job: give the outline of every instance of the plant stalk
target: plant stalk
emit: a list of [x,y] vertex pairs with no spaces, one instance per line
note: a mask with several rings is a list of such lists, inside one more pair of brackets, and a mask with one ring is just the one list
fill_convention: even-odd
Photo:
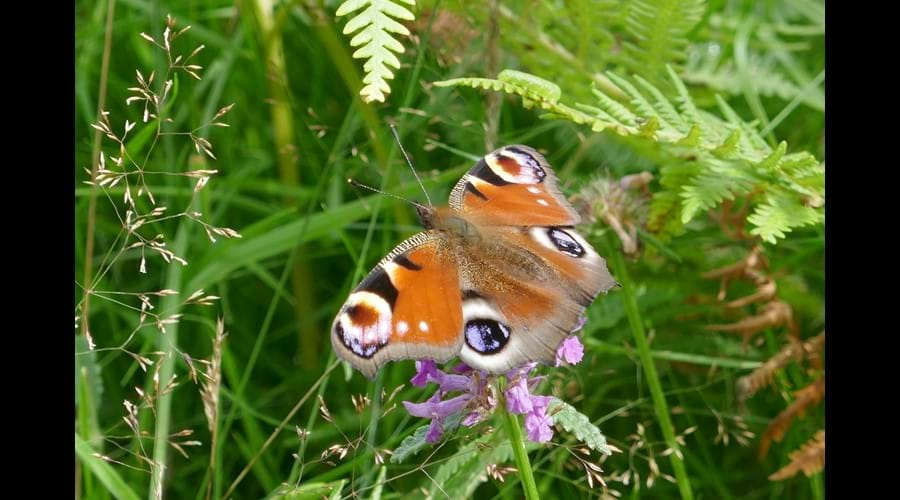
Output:
[[[499,410],[501,411],[505,420],[505,427],[512,448],[524,491],[527,500],[539,500],[539,496],[535,480],[527,452],[524,445],[523,434],[516,415],[511,414],[507,409],[505,398],[502,398]],[[501,380],[501,394],[505,386],[505,381]]]
[[675,475],[677,484],[682,498],[686,500],[693,500],[693,495],[683,459],[676,439],[667,404],[651,353],[634,293],[634,286],[627,271],[621,252],[616,251],[609,235],[606,239],[607,254],[611,261],[613,274],[622,287],[623,302],[638,352],[640,361],[646,377],[654,407],[664,439],[668,448],[674,450],[669,456]]

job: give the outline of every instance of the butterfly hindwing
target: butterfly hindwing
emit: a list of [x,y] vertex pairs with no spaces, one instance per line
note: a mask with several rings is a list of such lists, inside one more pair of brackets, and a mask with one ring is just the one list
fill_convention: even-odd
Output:
[[458,272],[451,252],[447,251],[445,240],[433,231],[424,231],[406,240],[389,253],[358,286],[350,295],[338,314],[332,327],[332,343],[339,356],[371,378],[386,361],[402,359],[432,359],[445,362],[458,353],[461,341],[462,314]]
[[[616,283],[607,270],[604,259],[572,228],[535,226],[495,228],[487,239],[493,243],[482,243],[478,254],[472,256],[472,266],[488,272],[471,273],[461,272],[460,285],[463,289],[463,344],[459,357],[472,367],[494,373],[499,373],[532,361],[554,362],[558,346],[577,326],[585,310],[600,292],[606,292]],[[490,275],[490,279],[479,279],[482,274]]]
[[534,149],[524,145],[514,145],[501,148],[483,157],[456,185],[450,195],[450,207],[487,225],[506,226],[530,226],[534,225],[555,226],[570,226],[579,223],[579,216],[559,190],[556,175],[544,157]]
[[528,362],[534,361],[553,362],[558,345],[573,328],[578,317],[578,306],[557,290],[544,288],[521,282],[512,281],[505,283],[505,291],[467,289],[463,299],[463,343],[459,355],[460,359],[471,367],[491,373],[502,373]]

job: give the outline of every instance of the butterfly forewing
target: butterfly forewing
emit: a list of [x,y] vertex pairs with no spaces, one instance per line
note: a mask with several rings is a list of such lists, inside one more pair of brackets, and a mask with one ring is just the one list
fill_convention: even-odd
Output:
[[386,361],[402,359],[431,359],[444,362],[458,353],[461,341],[462,318],[459,279],[452,253],[447,251],[446,241],[441,235],[431,231],[426,231],[409,238],[388,254],[348,297],[332,327],[332,343],[339,356],[371,378]]
[[579,223],[579,216],[559,190],[556,176],[544,157],[534,149],[524,145],[514,145],[501,148],[485,156],[458,182],[451,193],[450,207],[486,225],[511,226],[553,225],[570,226]]

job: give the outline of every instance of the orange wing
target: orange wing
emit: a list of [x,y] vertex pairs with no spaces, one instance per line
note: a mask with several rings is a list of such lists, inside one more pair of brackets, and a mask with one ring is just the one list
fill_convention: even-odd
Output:
[[438,233],[428,231],[417,234],[401,243],[384,258],[350,295],[333,323],[331,339],[336,353],[371,379],[384,362],[401,359],[433,359],[440,362],[447,361],[459,352],[462,341],[462,313],[458,271],[451,253],[446,246],[446,242]]
[[457,183],[450,195],[450,207],[463,214],[474,218],[484,225],[533,226],[569,226],[577,224],[581,219],[559,190],[555,173],[542,155],[532,148],[520,144],[501,148],[485,156]]

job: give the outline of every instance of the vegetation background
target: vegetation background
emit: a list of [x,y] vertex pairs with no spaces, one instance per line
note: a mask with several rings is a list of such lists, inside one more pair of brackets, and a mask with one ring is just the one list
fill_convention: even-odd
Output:
[[585,361],[574,367],[547,369],[543,390],[569,402],[620,451],[606,457],[586,448],[576,433],[557,432],[551,444],[528,446],[539,492],[547,497],[823,498],[824,429],[824,1],[653,0],[350,1],[193,0],[189,1],[79,0],[76,4],[76,60],[75,493],[77,498],[278,498],[521,497],[520,476],[510,455],[498,452],[504,433],[452,431],[443,443],[397,457],[423,422],[394,407],[400,400],[423,401],[430,393],[409,384],[414,362],[391,363],[371,382],[336,362],[327,336],[330,322],[351,288],[392,247],[417,229],[413,209],[393,199],[350,188],[347,177],[408,197],[422,196],[388,131],[394,123],[434,200],[445,200],[453,184],[480,156],[503,144],[526,143],[543,151],[559,173],[564,190],[591,216],[585,230],[624,287],[594,302],[584,329]]

